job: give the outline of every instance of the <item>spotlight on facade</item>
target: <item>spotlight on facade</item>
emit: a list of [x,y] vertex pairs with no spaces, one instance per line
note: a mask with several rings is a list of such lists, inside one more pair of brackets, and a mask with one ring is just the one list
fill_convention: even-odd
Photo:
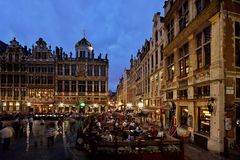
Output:
[[30,102],[27,102],[27,105],[28,107],[32,105],[31,104]]
[[139,102],[138,104],[138,108],[142,110],[143,108],[143,102]]

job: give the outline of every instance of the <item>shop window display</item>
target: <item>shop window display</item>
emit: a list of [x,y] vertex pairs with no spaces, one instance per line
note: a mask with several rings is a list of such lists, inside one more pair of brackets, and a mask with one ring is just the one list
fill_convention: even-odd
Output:
[[198,110],[198,131],[209,135],[210,133],[210,123],[211,113],[209,112],[207,107],[199,107]]
[[187,126],[188,114],[188,107],[186,106],[181,106],[181,126]]

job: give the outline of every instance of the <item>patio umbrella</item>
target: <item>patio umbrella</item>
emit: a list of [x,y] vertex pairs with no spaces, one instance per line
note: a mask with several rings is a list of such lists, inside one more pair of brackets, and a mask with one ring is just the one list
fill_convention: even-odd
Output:
[[13,135],[14,131],[12,127],[6,127],[1,130],[0,131],[0,137],[3,138],[11,138]]

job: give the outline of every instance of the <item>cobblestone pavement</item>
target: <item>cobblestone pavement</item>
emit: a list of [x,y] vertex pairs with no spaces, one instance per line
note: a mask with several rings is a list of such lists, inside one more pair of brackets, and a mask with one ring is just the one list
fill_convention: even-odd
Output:
[[60,160],[77,159],[73,157],[80,156],[79,159],[84,160],[84,153],[78,152],[74,153],[70,147],[69,143],[67,142],[67,138],[66,134],[61,135],[57,135],[55,141],[54,145],[49,147],[47,145],[47,138],[46,136],[42,136],[38,133],[44,132],[45,127],[42,127],[39,123],[39,121],[34,121],[33,129],[33,133],[29,135],[29,130],[27,127],[27,136],[22,137],[18,138],[12,138],[11,141],[10,148],[7,152],[2,150],[2,145],[0,145],[0,160],[55,160]]
[[185,160],[240,160],[240,154],[238,153],[232,152],[230,151],[229,153],[229,157],[227,158],[225,158],[221,156],[210,152],[200,148],[194,145],[186,143],[184,147]]
[[[44,132],[45,127],[40,126],[39,121],[34,121],[33,130],[33,134],[27,134],[27,136],[19,138],[12,138],[10,148],[10,150],[2,152],[2,145],[0,145],[0,160],[57,160],[87,160],[89,159],[85,153],[76,149],[75,148],[75,144],[71,140],[69,133],[56,136],[55,142],[54,146],[47,147],[46,136],[41,136],[40,132]],[[197,147],[191,144],[186,143],[184,147],[185,149],[185,160],[240,160],[240,155],[229,153],[229,157],[227,159],[215,154]],[[65,128],[67,131],[67,124],[65,124]]]

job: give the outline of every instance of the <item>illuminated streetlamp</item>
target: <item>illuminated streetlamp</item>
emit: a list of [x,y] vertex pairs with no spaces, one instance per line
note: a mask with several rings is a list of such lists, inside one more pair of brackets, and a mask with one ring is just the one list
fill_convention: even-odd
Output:
[[32,105],[31,104],[30,102],[27,102],[27,105],[28,107]]

